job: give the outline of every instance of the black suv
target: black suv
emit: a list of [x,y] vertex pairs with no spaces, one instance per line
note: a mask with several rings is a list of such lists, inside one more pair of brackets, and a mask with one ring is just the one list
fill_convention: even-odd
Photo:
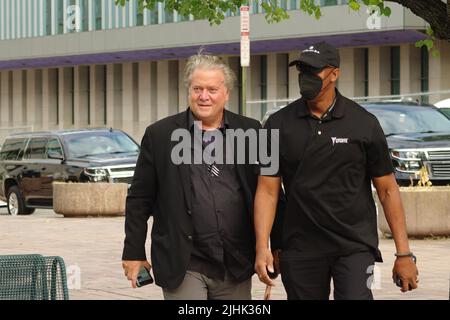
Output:
[[9,214],[14,215],[32,214],[36,208],[51,208],[53,204],[53,189],[52,185],[53,181],[68,182],[122,182],[131,184],[138,155],[140,150],[139,146],[132,138],[122,131],[110,129],[87,129],[83,130],[70,130],[13,134],[7,137],[1,149],[0,156],[0,199],[6,201]]
[[434,106],[412,102],[381,102],[379,103],[365,103],[361,105],[375,115],[379,121],[385,134],[395,170],[396,178],[400,185],[410,185],[412,179],[415,183],[419,177],[416,172],[425,167],[429,177],[434,185],[445,185],[450,184],[450,120],[436,109]]
[[[433,106],[412,101],[394,101],[392,102],[362,103],[363,107],[377,117],[384,132],[387,140],[391,158],[395,169],[395,174],[398,184],[402,186],[407,186],[411,184],[411,180],[416,183],[419,178],[418,171],[425,167],[431,182],[435,185],[450,185],[450,119]],[[262,121],[263,125],[272,114],[285,107],[281,106],[268,111]]]

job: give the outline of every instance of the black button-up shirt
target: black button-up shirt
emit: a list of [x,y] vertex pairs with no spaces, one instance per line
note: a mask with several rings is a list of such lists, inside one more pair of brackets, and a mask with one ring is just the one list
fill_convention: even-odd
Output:
[[[235,279],[246,280],[241,277],[248,278],[253,272],[253,265],[248,258],[252,251],[253,243],[251,239],[251,230],[252,226],[244,199],[244,193],[234,164],[215,163],[213,170],[206,163],[190,165],[190,171],[192,194],[192,216],[194,228],[193,250],[188,270],[199,272],[213,279],[224,279],[226,269]],[[203,147],[216,143],[207,132],[203,132],[203,141],[197,143],[197,147]],[[225,147],[226,141],[225,130],[228,126],[226,118],[220,129],[224,144],[223,163],[226,158]],[[190,127],[193,132],[194,118],[191,113],[190,118]],[[195,142],[193,139],[192,152],[194,152]]]
[[299,99],[271,116],[266,123],[266,129],[280,129],[280,170],[277,175],[282,177],[287,196],[287,204],[283,226],[283,234],[282,245],[284,250],[283,257],[296,256],[317,257],[349,254],[355,252],[369,250],[373,252],[377,260],[381,262],[381,255],[378,249],[378,240],[376,211],[371,189],[371,179],[392,173],[393,169],[385,137],[376,117],[354,102],[344,97],[336,89],[336,102],[329,114],[319,119],[311,114],[304,99]]

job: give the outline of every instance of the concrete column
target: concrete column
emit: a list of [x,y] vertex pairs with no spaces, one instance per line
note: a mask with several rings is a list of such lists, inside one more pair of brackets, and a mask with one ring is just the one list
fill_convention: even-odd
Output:
[[97,104],[97,96],[99,95],[97,91],[99,89],[97,84],[96,79],[98,73],[97,70],[96,65],[90,65],[89,72],[89,86],[90,96],[89,94],[90,104],[89,117],[90,123],[89,125],[94,127],[98,126],[98,122],[97,113],[96,113],[98,105]]
[[134,133],[134,96],[133,91],[134,87],[133,74],[133,63],[124,63],[122,66],[123,86],[122,97],[122,130],[133,136]]
[[158,120],[162,119],[170,115],[169,108],[170,110],[169,101],[169,63],[166,59],[165,61],[157,61],[157,106],[156,104],[157,110],[157,116]]
[[[231,92],[229,99],[228,106],[227,104],[227,109],[233,112],[238,113],[239,111],[240,97],[239,93],[240,89],[239,84],[239,80],[241,76],[240,73],[241,73],[240,66],[240,58],[238,57],[227,57],[227,59],[224,59],[224,62],[228,63],[228,64],[235,74],[236,78],[235,86],[234,87]],[[248,74],[247,72],[247,76],[248,78]]]
[[364,49],[352,48],[339,48],[340,58],[340,76],[338,80],[338,88],[343,95],[349,97],[357,97],[364,96],[364,80],[365,76],[364,55]]
[[[300,92],[298,80],[298,73],[297,69],[293,66],[294,67],[289,67],[289,99],[291,100],[295,100],[299,98],[300,98]],[[293,52],[289,52],[289,62],[296,60],[299,56],[299,52],[295,51]]]
[[[260,55],[256,56],[251,56],[250,66],[248,71],[248,75],[247,79],[248,83],[247,88],[247,101],[254,101],[261,100],[261,56]],[[263,116],[261,110],[261,103],[247,103],[247,116],[260,120]]]
[[105,125],[105,97],[106,93],[105,80],[105,72],[106,66],[102,65],[91,65],[90,70],[90,96],[89,94],[90,102],[90,126],[95,127],[100,127]]
[[169,75],[168,79],[169,97],[169,115],[173,115],[178,113],[179,107],[179,66],[177,60],[172,60],[168,62],[168,69]]
[[121,128],[121,117],[122,115],[120,105],[122,102],[122,65],[107,64],[107,69],[107,126],[115,128]]
[[[440,53],[440,57],[433,57],[430,53],[429,58],[429,91],[446,91],[450,90],[450,44],[443,40],[435,40],[435,44]],[[445,94],[431,95],[429,101],[431,103],[435,103],[442,100],[450,98],[450,94]]]
[[50,99],[49,92],[50,94],[50,89],[49,70],[50,69],[46,68],[42,70],[42,129],[45,130],[49,130],[50,128],[50,119],[49,115]]
[[151,108],[156,108],[156,106],[152,105],[151,82],[151,62],[140,62],[138,68],[138,123],[136,135],[136,139],[139,143],[145,132],[146,127],[151,124]]
[[67,129],[73,127],[73,105],[72,91],[73,89],[72,82],[73,84],[73,74],[74,70],[70,67],[63,67],[58,69],[59,76],[58,77],[58,93],[59,91],[58,99],[58,114],[59,118],[58,121],[58,125],[59,129]]
[[42,129],[47,130],[53,129],[57,127],[58,115],[59,110],[58,103],[58,69],[49,69],[47,68],[42,70]]
[[369,47],[369,96],[390,95],[390,54],[389,47],[380,47]]
[[178,81],[179,85],[178,96],[178,104],[179,108],[178,111],[180,112],[185,111],[188,105],[189,105],[188,98],[188,88],[186,88],[186,85],[184,80],[185,70],[186,65],[187,61],[186,59],[180,59],[178,62]]
[[[287,81],[288,77],[288,69],[287,58],[285,54],[267,54],[267,100],[282,100],[287,99],[288,91],[288,85]],[[287,103],[286,101],[277,101],[273,102],[267,103],[267,110],[271,110],[278,105],[283,105]]]
[[74,111],[74,122],[76,128],[83,128],[88,126],[89,108],[89,96],[88,92],[89,88],[89,71],[87,66],[76,66],[74,69]]
[[11,95],[12,83],[11,84],[12,73],[9,71],[1,71],[1,93],[0,97],[1,101],[1,108],[0,113],[1,127],[12,127],[12,93]]
[[421,58],[420,49],[415,47],[413,44],[402,44],[400,47],[400,90],[401,94],[413,93],[420,92],[421,88],[421,84],[420,80],[421,74]]
[[36,106],[37,102],[36,89],[36,69],[27,70],[27,75],[26,80],[27,82],[26,89],[26,115],[27,125],[32,126],[31,130],[36,130],[40,125],[42,121],[42,115],[38,114]]
[[26,80],[24,76],[22,70],[13,70],[13,84],[12,82],[13,88],[13,127],[19,127],[24,126],[26,122],[26,93],[25,95],[26,89]]

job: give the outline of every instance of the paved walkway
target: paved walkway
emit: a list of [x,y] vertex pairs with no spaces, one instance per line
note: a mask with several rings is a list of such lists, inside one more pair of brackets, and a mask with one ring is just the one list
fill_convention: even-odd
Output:
[[[124,218],[64,218],[49,210],[38,210],[33,215],[14,217],[7,215],[6,208],[0,208],[0,255],[11,254],[39,253],[45,255],[55,255],[63,257],[69,270],[69,286],[76,286],[75,275],[80,269],[81,289],[70,289],[70,299],[162,299],[161,288],[151,285],[135,290],[129,287],[129,283],[123,275],[121,264],[121,253],[124,234],[123,230]],[[383,254],[385,263],[377,265],[379,276],[376,281],[378,288],[373,291],[375,299],[449,299],[450,267],[450,238],[431,240],[411,240],[411,248],[417,256],[420,273],[420,289],[403,294],[392,284],[391,272],[395,247],[392,240],[384,239],[380,240],[380,248]],[[262,299],[265,287],[254,276],[252,293],[255,300]],[[273,299],[287,299],[282,284],[278,278],[277,285],[272,291]]]

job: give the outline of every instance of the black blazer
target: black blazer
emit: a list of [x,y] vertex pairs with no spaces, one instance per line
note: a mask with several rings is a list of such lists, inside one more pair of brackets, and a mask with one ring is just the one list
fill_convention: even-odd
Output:
[[[190,110],[163,119],[153,124],[148,127],[142,140],[141,149],[133,179],[126,202],[125,238],[123,254],[123,260],[146,260],[145,245],[147,233],[147,223],[149,216],[153,214],[153,224],[151,236],[151,258],[156,284],[164,288],[175,288],[179,286],[184,278],[190,258],[192,248],[193,226],[191,217],[190,192],[190,181],[189,164],[174,165],[171,160],[171,149],[179,142],[171,142],[171,133],[178,128],[188,129],[188,114]],[[253,222],[253,203],[259,171],[259,165],[255,164],[236,165],[238,176],[245,195],[248,212]],[[260,129],[262,125],[257,121],[225,110],[229,129]]]

